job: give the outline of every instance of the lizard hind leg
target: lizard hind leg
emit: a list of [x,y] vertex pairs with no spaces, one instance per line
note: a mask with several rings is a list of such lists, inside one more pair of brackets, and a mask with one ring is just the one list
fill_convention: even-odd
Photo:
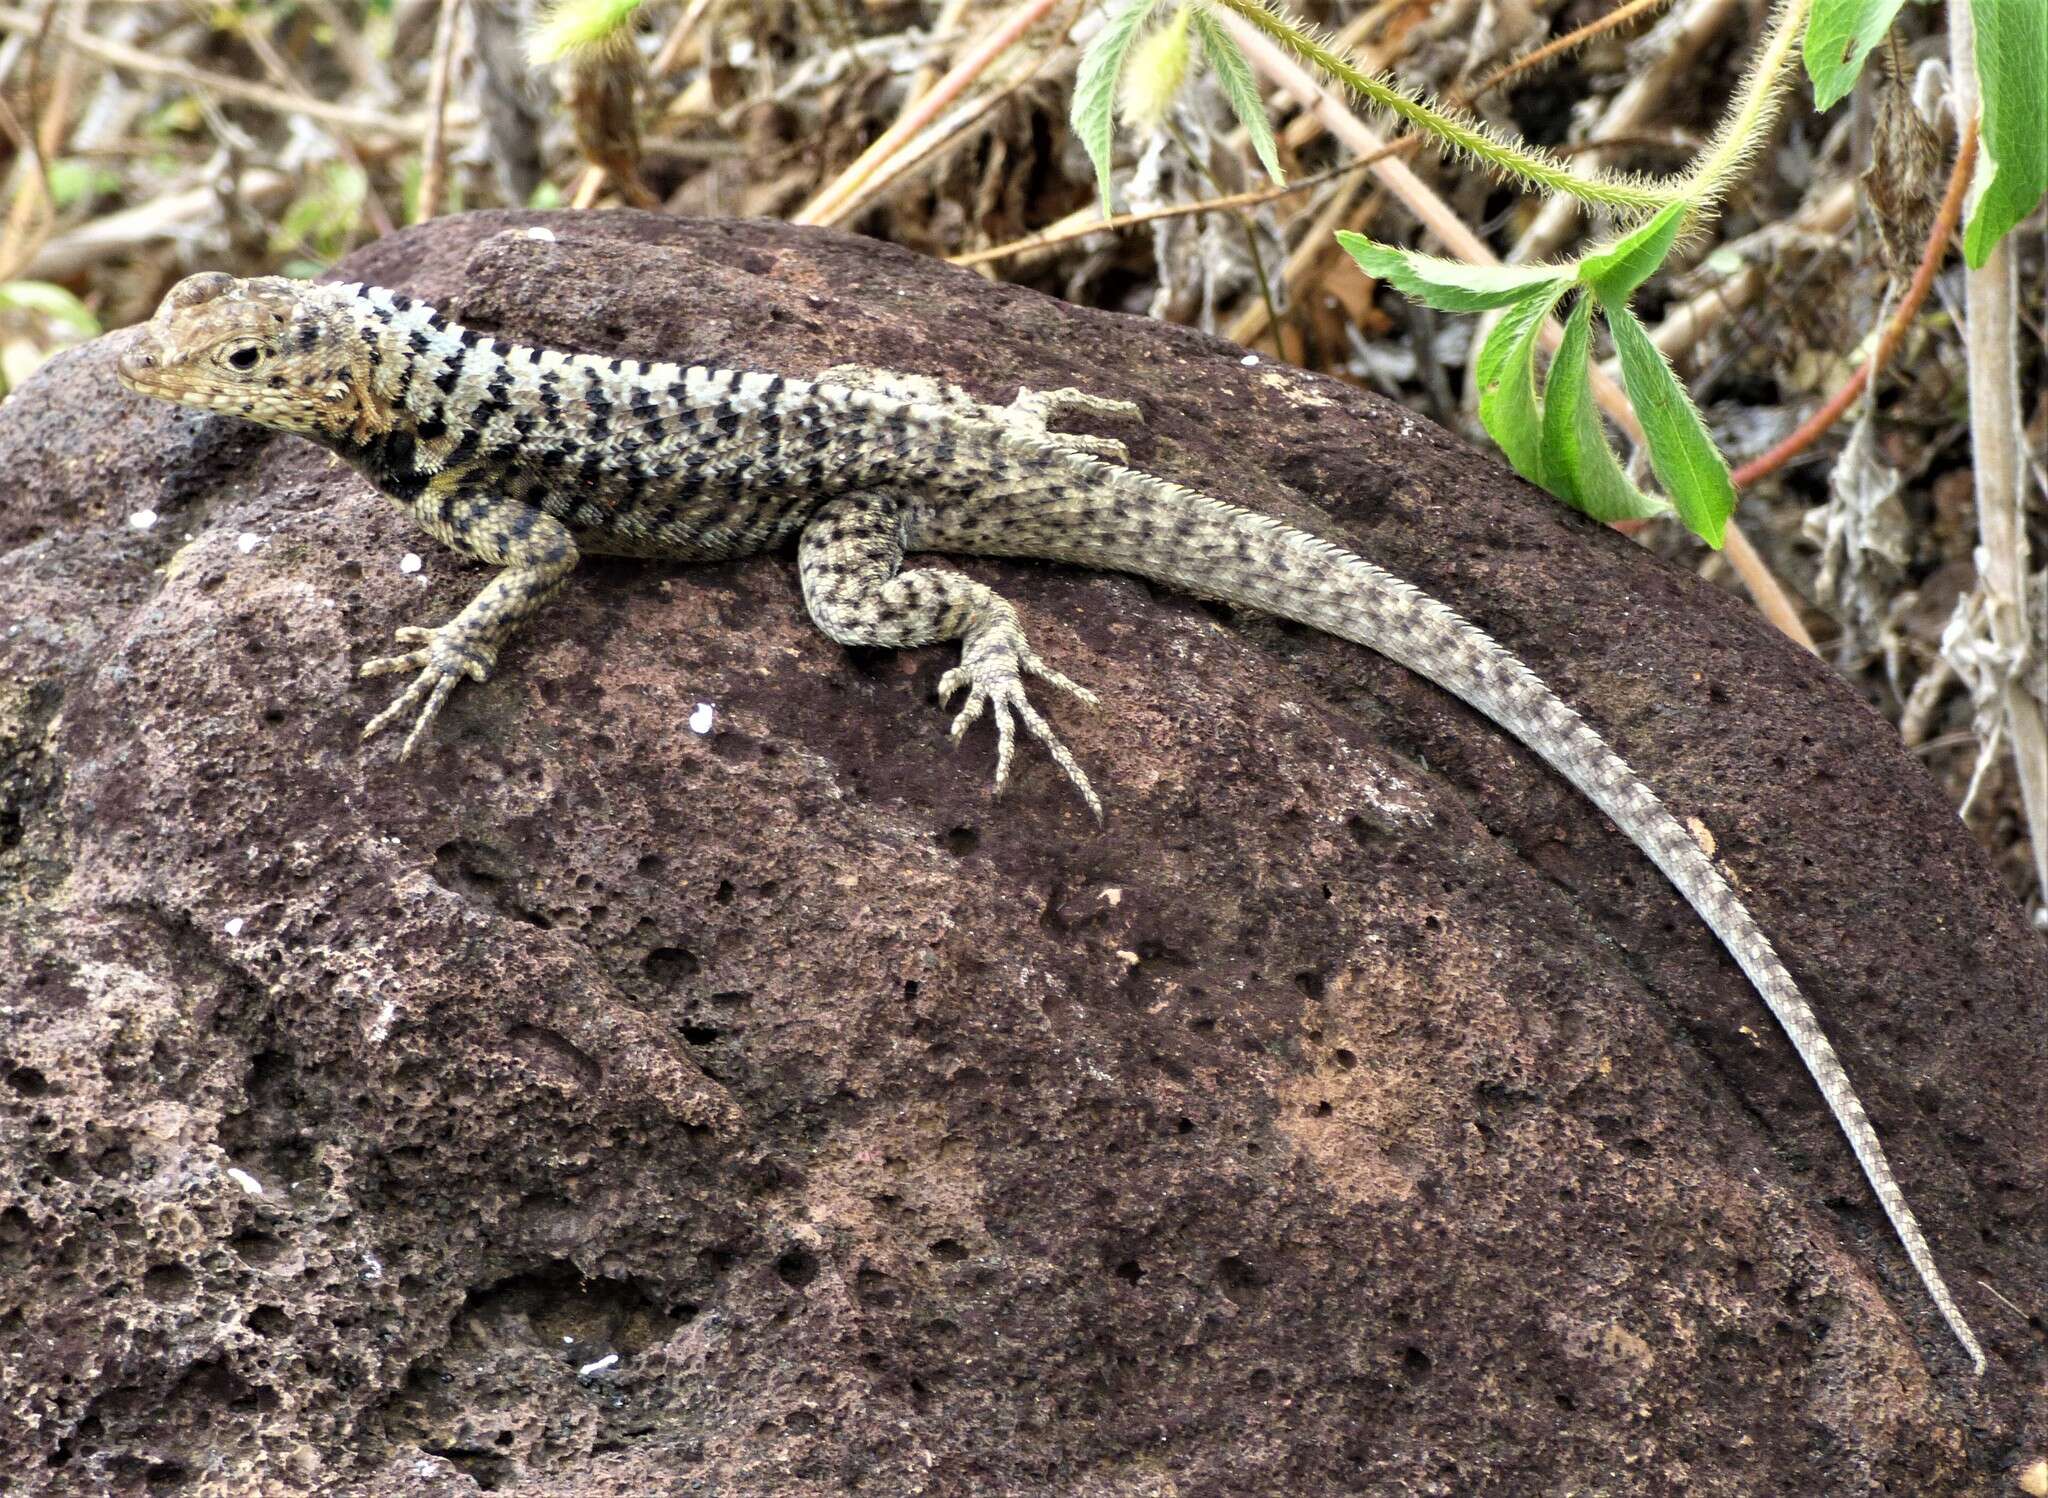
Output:
[[1023,682],[1034,676],[1091,704],[1096,696],[1046,664],[1030,647],[1015,608],[987,586],[956,572],[930,568],[899,571],[907,534],[902,508],[887,496],[856,494],[838,499],[820,509],[805,527],[799,546],[799,565],[806,606],[821,630],[838,643],[903,648],[958,638],[962,661],[939,682],[941,701],[968,694],[950,729],[956,742],[986,712],[999,737],[994,789],[1000,794],[1007,781],[1019,720],[1065,774],[1099,821],[1103,806],[1078,762],[1029,699]]

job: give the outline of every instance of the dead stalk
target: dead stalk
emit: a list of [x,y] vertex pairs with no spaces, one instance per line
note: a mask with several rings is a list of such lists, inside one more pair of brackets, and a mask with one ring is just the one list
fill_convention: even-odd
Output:
[[[2006,735],[2014,754],[2040,898],[2048,902],[2048,716],[2025,686],[2026,666],[2048,643],[2031,638],[2027,605],[2029,566],[2025,508],[2027,473],[2022,436],[2017,359],[2019,320],[2015,234],[2008,234],[1980,266],[1965,276],[1966,351],[1979,530],[1978,574],[1995,661],[1987,668],[1999,674],[1992,732]],[[1961,121],[1975,122],[1980,108],[1970,0],[1951,0],[1948,16],[1954,106]]]
[[[179,60],[159,57],[143,50],[100,38],[73,26],[59,34],[63,43],[88,57],[140,75],[170,78],[192,89],[287,114],[295,113],[378,138],[424,139],[426,131],[424,120],[334,104],[314,98],[297,98],[284,90],[195,67]],[[38,27],[37,18],[15,9],[0,6],[0,31],[34,35]]]
[[1965,123],[1949,185],[1912,282],[1882,331],[1869,359],[1819,409],[1774,448],[1735,469],[1731,477],[1737,488],[1746,488],[1784,467],[1827,431],[1881,373],[1930,292],[1958,222],[1977,153],[1977,122],[1972,118]]
[[839,222],[865,182],[1030,29],[1058,6],[1063,0],[1026,0],[982,41],[967,52],[925,95],[915,101],[850,165],[791,219],[795,224],[827,225]]
[[429,82],[426,138],[414,222],[423,222],[439,215],[445,187],[446,159],[445,117],[459,10],[462,0],[441,0],[435,34]]

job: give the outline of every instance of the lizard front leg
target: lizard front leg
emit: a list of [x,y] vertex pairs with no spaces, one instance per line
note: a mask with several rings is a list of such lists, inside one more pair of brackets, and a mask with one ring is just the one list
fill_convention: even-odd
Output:
[[436,481],[411,507],[426,529],[469,557],[504,568],[455,618],[437,627],[404,626],[395,631],[398,641],[421,647],[405,654],[368,660],[359,670],[360,677],[417,672],[407,689],[363,728],[365,741],[417,709],[416,719],[400,750],[401,761],[412,755],[455,686],[464,678],[482,682],[495,664],[499,650],[521,622],[544,606],[559,590],[579,558],[575,545],[565,525],[536,508],[498,496],[464,489],[450,476]]
[[1016,719],[1044,746],[1099,820],[1102,806],[1079,764],[1027,698],[1022,678],[1033,675],[1092,704],[1096,696],[1045,664],[1030,648],[1015,608],[988,587],[958,573],[926,567],[900,572],[906,527],[900,504],[888,496],[857,494],[836,499],[813,515],[799,539],[799,563],[804,597],[812,619],[827,636],[842,644],[902,648],[958,638],[962,643],[961,663],[938,684],[942,702],[964,689],[969,696],[950,728],[956,742],[986,710],[993,717],[999,741],[994,787],[999,794],[1006,782],[1014,748]]

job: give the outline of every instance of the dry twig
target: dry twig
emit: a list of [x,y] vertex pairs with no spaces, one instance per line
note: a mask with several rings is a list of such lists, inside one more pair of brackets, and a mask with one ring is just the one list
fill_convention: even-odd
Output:
[[[1978,565],[1988,643],[1958,620],[1950,634],[1969,637],[1942,646],[1971,685],[1981,721],[1991,719],[1972,792],[2001,733],[2009,742],[2015,761],[2040,898],[2048,902],[2048,717],[2024,681],[2028,663],[2048,642],[2032,639],[2027,599],[2030,581],[2025,506],[2027,477],[2019,402],[2016,233],[2008,233],[1980,267],[1968,271],[1965,279],[1966,347],[1979,531]],[[1950,0],[1949,17],[1953,98],[1959,120],[1974,122],[1980,110],[1970,0]]]
[[1869,359],[1812,415],[1775,447],[1735,469],[1731,477],[1737,488],[1745,488],[1783,468],[1828,430],[1883,370],[1929,294],[1961,214],[1977,152],[1977,122],[1973,119],[1966,122],[1949,184],[1912,281],[1880,335]]
[[439,215],[444,190],[446,166],[446,107],[461,0],[440,0],[430,71],[426,137],[414,222],[423,222]]
[[[421,141],[426,137],[426,122],[418,118],[336,104],[314,98],[302,98],[280,89],[204,69],[101,38],[73,26],[58,35],[65,45],[97,60],[140,75],[170,78],[190,88],[287,114],[299,114],[374,137]],[[0,32],[36,33],[39,24],[37,18],[19,10],[0,6]]]
[[798,224],[827,225],[840,222],[858,192],[871,177],[999,57],[1060,4],[1062,0],[1026,0],[980,43],[969,50],[927,93],[908,107],[837,179],[813,197],[790,221]]

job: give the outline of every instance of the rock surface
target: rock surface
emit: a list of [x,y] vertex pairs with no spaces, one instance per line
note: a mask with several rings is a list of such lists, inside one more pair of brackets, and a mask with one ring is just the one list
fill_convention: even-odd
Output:
[[509,231],[534,215],[451,218],[367,248],[344,272],[411,290],[485,330],[595,351],[809,372],[847,359],[948,376],[989,396],[1070,383],[1144,403],[1134,461],[1233,499],[1314,520],[1463,610],[1522,654],[1709,833],[1834,1035],[1993,1364],[1972,1383],[1795,1057],[1733,965],[1643,858],[1536,760],[1432,687],[1359,649],[1101,575],[966,561],[1017,601],[1047,658],[1106,693],[1103,710],[1051,704],[1112,809],[1099,831],[1041,755],[992,803],[988,735],[950,749],[932,692],[951,652],[844,652],[807,625],[787,556],[703,569],[592,561],[484,685],[459,692],[416,766],[355,740],[389,685],[351,679],[397,625],[445,619],[483,579],[314,447],[130,397],[113,382],[114,337],[55,362],[0,413],[0,1314],[0,1472],[17,1492],[469,1494],[1992,1493],[2044,1445],[2048,961],[1931,785],[1845,686],[1730,600],[1561,510],[1455,440],[1388,404],[1183,330],[1078,310],[842,235],[633,215],[551,216],[552,243]]

